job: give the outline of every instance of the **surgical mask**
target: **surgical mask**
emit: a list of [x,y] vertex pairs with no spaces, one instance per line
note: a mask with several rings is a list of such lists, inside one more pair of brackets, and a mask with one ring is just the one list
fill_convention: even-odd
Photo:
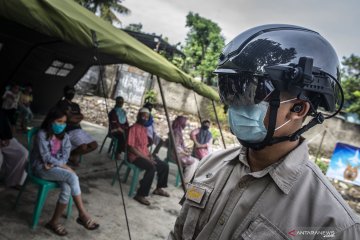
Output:
[[66,123],[63,124],[54,122],[53,124],[52,122],[52,129],[55,134],[59,134],[63,132],[66,127]]
[[[263,101],[258,104],[238,107],[230,106],[229,109],[228,119],[232,131],[237,138],[244,141],[252,143],[256,143],[260,142],[264,140],[267,134],[267,130],[264,124],[264,120],[269,104]],[[287,124],[292,120],[288,120],[283,124],[274,129],[276,131]],[[279,103],[286,103],[295,99],[288,99]]]

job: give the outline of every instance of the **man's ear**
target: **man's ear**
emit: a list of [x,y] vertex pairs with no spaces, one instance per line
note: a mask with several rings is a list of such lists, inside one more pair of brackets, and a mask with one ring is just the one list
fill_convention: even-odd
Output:
[[310,109],[310,104],[308,102],[302,101],[304,102],[299,102],[294,104],[290,110],[290,115],[292,120],[294,120],[306,117],[307,114]]

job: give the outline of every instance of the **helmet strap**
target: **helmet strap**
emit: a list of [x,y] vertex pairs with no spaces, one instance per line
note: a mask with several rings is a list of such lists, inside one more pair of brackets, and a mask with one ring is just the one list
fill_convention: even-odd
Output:
[[275,131],[276,125],[276,121],[278,109],[280,105],[280,93],[277,89],[272,93],[272,97],[269,103],[270,110],[269,115],[269,121],[267,135],[266,135],[264,140],[258,143],[249,143],[249,142],[238,139],[241,144],[246,147],[248,147],[255,150],[260,150],[269,145],[272,145],[273,135]]

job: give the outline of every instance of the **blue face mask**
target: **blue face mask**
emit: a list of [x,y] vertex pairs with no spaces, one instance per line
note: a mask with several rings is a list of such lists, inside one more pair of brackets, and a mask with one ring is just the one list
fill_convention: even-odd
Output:
[[263,121],[267,112],[268,104],[267,102],[262,102],[255,105],[243,106],[239,107],[231,106],[229,107],[228,118],[231,129],[234,134],[238,139],[252,143],[257,142],[261,142],[265,137],[267,133],[267,129],[264,125]]
[[[264,119],[269,105],[268,102],[260,102],[259,104],[239,107],[231,106],[229,107],[228,118],[231,129],[234,134],[238,139],[251,143],[258,143],[264,140],[267,134],[267,130],[264,124]],[[276,128],[275,127],[275,131],[279,129],[291,121],[290,119],[284,123]],[[297,98],[281,101],[280,104],[292,101]]]
[[59,134],[63,132],[66,127],[66,123],[62,124],[54,122],[53,124],[52,122],[52,129],[55,134]]

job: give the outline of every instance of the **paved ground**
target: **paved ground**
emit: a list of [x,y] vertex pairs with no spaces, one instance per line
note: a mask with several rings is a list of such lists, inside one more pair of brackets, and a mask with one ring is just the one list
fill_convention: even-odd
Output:
[[[51,216],[55,207],[59,191],[57,190],[50,192],[41,215],[40,223],[36,230],[31,230],[29,226],[31,222],[34,205],[36,199],[37,189],[35,185],[30,185],[24,193],[21,199],[19,207],[13,211],[13,207],[18,191],[11,189],[6,189],[2,183],[0,183],[0,240],[17,239],[21,240],[26,239],[34,239],[38,240],[47,239],[94,239],[98,240],[113,239],[129,239],[127,231],[122,199],[118,182],[113,186],[110,185],[115,169],[115,162],[110,159],[106,152],[110,141],[109,139],[100,155],[97,151],[85,156],[81,165],[76,171],[80,177],[83,198],[87,209],[101,225],[99,230],[89,231],[76,223],[77,212],[75,207],[73,207],[73,213],[70,219],[63,219],[64,224],[69,234],[65,237],[59,237],[53,234],[48,230],[44,226]],[[127,196],[129,188],[130,178],[127,184],[123,184],[124,196],[127,213],[128,216],[132,239],[137,240],[148,240],[165,239],[172,228],[180,209],[179,201],[183,193],[182,189],[174,186],[175,180],[176,166],[170,163],[169,186],[168,190],[172,197],[167,198],[151,195],[149,199],[152,204],[149,207],[141,205]],[[100,145],[108,130],[103,127],[86,122],[83,122],[83,128],[94,136]],[[165,149],[161,149],[160,154],[160,158],[164,159],[165,153]],[[20,133],[18,138],[23,139]],[[123,168],[121,176],[126,168]]]

